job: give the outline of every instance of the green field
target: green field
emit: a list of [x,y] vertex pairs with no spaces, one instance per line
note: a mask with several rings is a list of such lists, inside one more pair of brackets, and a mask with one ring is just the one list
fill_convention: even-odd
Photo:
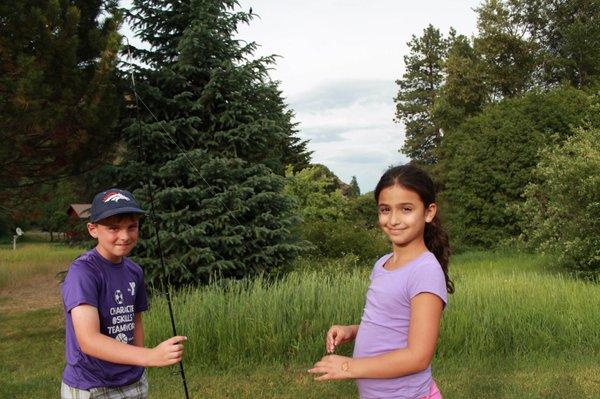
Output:
[[[552,259],[530,254],[473,252],[454,257],[450,266],[457,288],[444,315],[437,354],[433,364],[434,374],[445,398],[600,398],[600,311],[600,287],[596,284],[573,280],[552,268]],[[315,263],[272,283],[262,279],[233,283],[216,282],[202,289],[181,291],[173,296],[179,333],[189,336],[185,361],[187,380],[193,398],[341,398],[356,397],[355,385],[350,381],[315,384],[305,370],[323,354],[323,335],[331,323],[359,322],[368,280],[369,266],[357,268],[353,259],[341,259],[323,263],[323,272]],[[44,244],[30,244],[15,251],[0,248],[0,398],[57,398],[63,361],[63,323],[60,305],[40,300],[37,307],[17,306],[20,286],[35,278],[48,282],[49,295],[58,295],[55,273],[65,268],[78,250]],[[157,293],[144,320],[148,344],[154,344],[171,335],[165,298]],[[150,370],[151,397],[183,398],[180,378],[171,369]]]

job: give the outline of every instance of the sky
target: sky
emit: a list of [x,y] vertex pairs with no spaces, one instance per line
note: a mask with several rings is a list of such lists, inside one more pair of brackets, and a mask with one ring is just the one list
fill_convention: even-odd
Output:
[[[476,34],[476,15],[473,10],[482,0],[429,0],[413,1],[391,0],[240,0],[240,9],[251,10],[257,15],[251,24],[239,26],[238,39],[255,42],[260,46],[255,56],[278,54],[277,63],[269,75],[279,82],[286,102],[295,115],[300,138],[308,140],[308,149],[313,152],[311,162],[324,164],[346,183],[356,176],[362,193],[372,191],[382,173],[390,166],[406,162],[407,158],[399,152],[404,140],[403,125],[394,122],[395,106],[393,99],[397,93],[396,80],[402,77],[404,69],[403,57],[408,54],[407,43],[413,35],[420,36],[424,28],[430,23],[446,34],[451,26],[459,33],[469,36]],[[126,28],[123,33],[131,39],[132,33]]]
[[397,93],[396,80],[402,77],[404,70],[403,57],[408,54],[407,43],[413,34],[419,36],[430,22],[446,34],[451,26],[460,33],[469,36],[476,34],[476,13],[472,10],[480,4],[481,0],[429,0],[413,1],[389,0],[241,0],[239,8],[247,10],[252,7],[252,12],[259,15],[249,25],[239,26],[238,38],[248,41],[254,41],[260,45],[256,55],[276,54],[280,56],[270,77],[279,81],[283,94],[299,125],[299,137],[309,140],[308,149],[313,151],[312,162],[324,164],[346,183],[355,175],[362,192],[372,191],[382,173],[390,166],[409,161],[399,150],[404,142],[403,125],[394,122],[395,106],[393,99]]

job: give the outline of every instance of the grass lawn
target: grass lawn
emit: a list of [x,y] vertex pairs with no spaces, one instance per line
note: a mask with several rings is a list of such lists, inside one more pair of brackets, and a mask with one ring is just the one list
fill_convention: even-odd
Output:
[[[433,365],[434,375],[446,398],[600,398],[600,311],[600,287],[559,276],[547,259],[532,255],[471,253],[455,257],[453,264],[458,289],[445,315],[438,353]],[[305,371],[322,352],[321,342],[322,329],[337,317],[354,318],[364,298],[364,271],[353,271],[329,281],[319,275],[301,273],[277,286],[254,284],[234,288],[212,287],[176,295],[179,329],[190,338],[185,366],[192,398],[357,398],[353,381],[314,383]],[[0,248],[0,276],[8,276],[0,286],[0,398],[58,398],[63,363],[64,333],[62,310],[58,301],[57,271],[64,269],[80,250],[33,243],[14,252]],[[152,398],[184,398],[180,377],[170,368],[149,370]],[[147,334],[149,343],[159,342],[168,331],[163,298],[156,298],[147,317]],[[346,308],[330,311],[338,285],[355,297]],[[268,301],[283,301],[291,306],[279,306]],[[323,305],[310,304],[318,297]],[[280,334],[290,349],[277,339]],[[265,312],[277,306],[280,312]],[[246,320],[240,320],[240,314],[247,314]]]

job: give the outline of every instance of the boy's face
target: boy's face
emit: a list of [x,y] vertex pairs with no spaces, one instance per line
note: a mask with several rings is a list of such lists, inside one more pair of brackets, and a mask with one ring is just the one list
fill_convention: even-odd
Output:
[[103,257],[113,263],[120,263],[123,256],[127,256],[137,243],[138,235],[139,221],[140,217],[135,215],[123,217],[123,215],[115,215],[101,220],[96,223],[87,223],[88,233],[99,241],[96,248]]

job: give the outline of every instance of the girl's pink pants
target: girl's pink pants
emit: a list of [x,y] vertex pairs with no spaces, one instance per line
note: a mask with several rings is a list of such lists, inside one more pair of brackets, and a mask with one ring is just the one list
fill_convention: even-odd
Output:
[[431,386],[430,391],[428,395],[423,397],[422,399],[442,399],[442,397],[441,393],[436,384],[435,381],[434,381]]

